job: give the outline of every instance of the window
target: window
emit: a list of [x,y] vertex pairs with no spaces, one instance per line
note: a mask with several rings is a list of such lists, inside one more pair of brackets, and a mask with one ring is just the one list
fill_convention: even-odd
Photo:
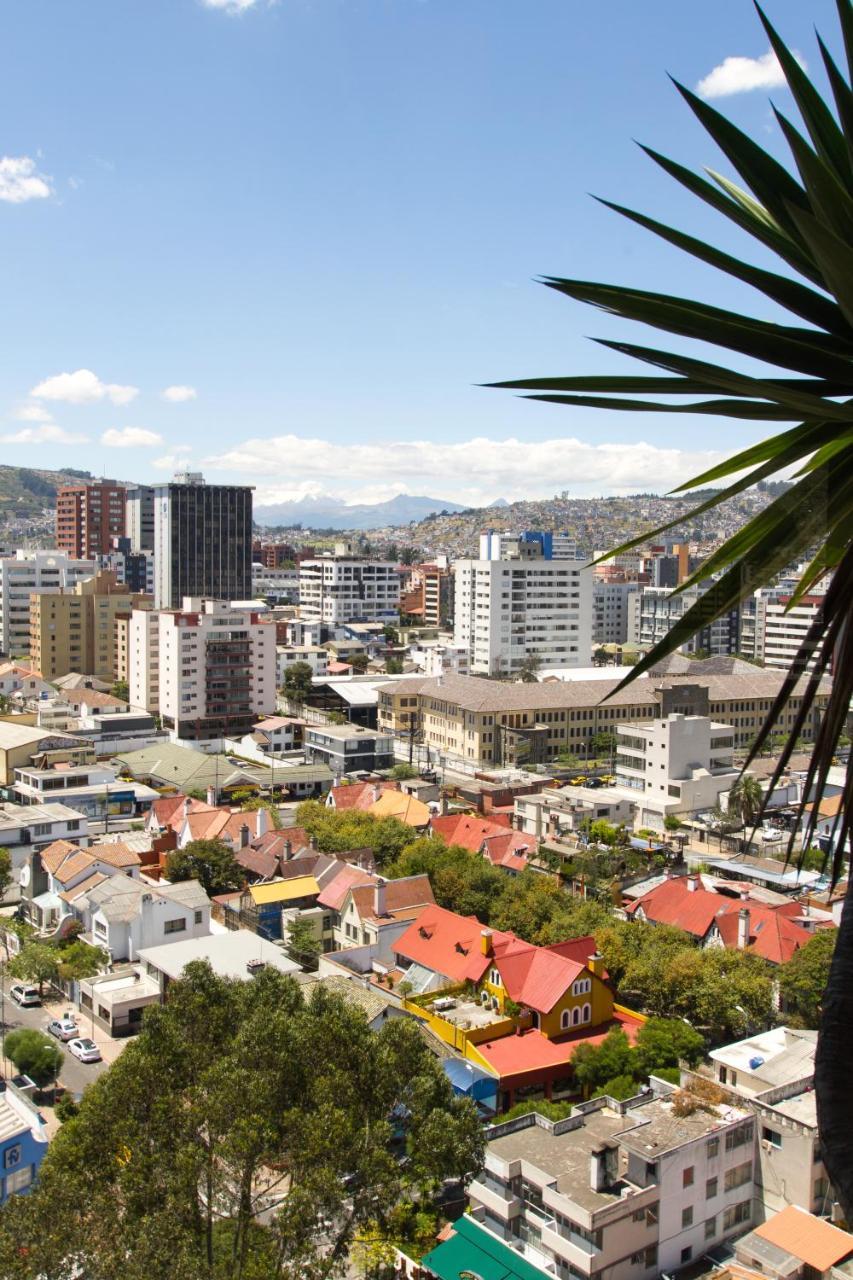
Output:
[[570,1017],[569,1010],[564,1010],[561,1015],[561,1029],[567,1029],[569,1026],[569,1021]]
[[30,1186],[33,1179],[32,1166],[30,1165],[14,1171],[6,1176],[5,1183],[6,1193],[9,1194],[20,1191]]
[[712,1177],[706,1181],[706,1190],[705,1197],[707,1201],[715,1197],[718,1193],[718,1181],[717,1177]]
[[762,1140],[769,1143],[776,1148],[781,1148],[782,1142],[782,1137],[781,1133],[772,1129],[767,1127],[762,1127]]
[[749,1161],[726,1172],[724,1183],[724,1187],[725,1191],[729,1191],[741,1186],[752,1180],[752,1162]]
[[727,1231],[738,1225],[749,1221],[751,1217],[751,1200],[748,1199],[727,1209],[724,1214],[723,1229]]
[[751,1121],[728,1131],[725,1137],[725,1147],[726,1151],[730,1151],[751,1141],[753,1132]]
[[709,1159],[719,1156],[719,1138],[716,1137],[709,1140],[706,1147],[706,1154]]
[[186,919],[182,917],[166,921],[164,924],[164,934],[170,934],[185,931],[186,927]]
[[681,1263],[686,1263],[690,1261],[692,1257],[692,1249],[689,1245],[681,1250]]
[[578,1025],[580,1021],[581,1012],[579,1007],[576,1006],[572,1011],[572,1021],[573,1025]]
[[686,1188],[693,1186],[694,1182],[694,1167],[691,1166],[684,1169],[682,1183],[683,1187]]
[[682,1210],[681,1221],[682,1229],[685,1229],[691,1226],[693,1222],[693,1206],[688,1206]]
[[716,1217],[713,1217],[705,1221],[704,1228],[704,1236],[705,1240],[712,1239],[716,1233]]
[[591,1007],[588,1003],[584,1004],[582,1014],[582,1022],[586,1023],[591,1020]]
[[202,924],[203,920],[203,911],[200,909],[194,911],[194,924],[198,925]]

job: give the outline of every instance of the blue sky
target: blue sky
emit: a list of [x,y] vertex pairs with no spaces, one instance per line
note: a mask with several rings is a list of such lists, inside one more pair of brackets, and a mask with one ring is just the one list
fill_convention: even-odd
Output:
[[[166,479],[176,463],[259,486],[256,501],[323,492],[369,502],[403,491],[472,502],[572,491],[578,495],[665,487],[754,435],[751,426],[576,411],[534,404],[474,384],[519,375],[625,370],[625,361],[588,343],[586,335],[626,335],[629,328],[535,284],[537,273],[573,275],[702,295],[770,316],[770,307],[594,204],[588,192],[607,195],[743,251],[737,238],[647,161],[630,140],[637,138],[695,166],[724,164],[667,81],[668,70],[692,87],[731,57],[760,59],[769,46],[748,1],[618,0],[30,0],[2,8],[4,74],[0,81],[0,459],[15,465],[78,466],[121,478]],[[835,43],[832,0],[767,0],[769,16],[814,68],[813,21]],[[761,88],[728,94],[717,103],[754,136],[773,145],[769,98],[790,109],[786,90]],[[760,79],[762,67],[731,67],[724,89]]]

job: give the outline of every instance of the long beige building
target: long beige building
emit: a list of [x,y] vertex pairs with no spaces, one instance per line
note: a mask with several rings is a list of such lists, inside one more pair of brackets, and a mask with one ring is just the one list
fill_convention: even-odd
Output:
[[93,577],[77,583],[71,592],[32,594],[30,598],[30,657],[35,666],[49,682],[72,671],[94,676],[110,683],[117,679],[116,619],[151,602],[149,597],[132,595],[126,585],[118,582],[113,571],[101,571]]
[[[449,763],[470,769],[551,762],[561,753],[588,754],[594,734],[614,731],[621,722],[649,720],[673,714],[707,716],[732,728],[735,749],[751,745],[785,677],[782,671],[757,668],[729,659],[730,672],[701,675],[701,663],[693,663],[691,674],[648,675],[616,693],[621,676],[610,679],[505,683],[477,677],[453,675],[399,680],[379,687],[378,728],[407,740],[412,736],[435,756],[444,756]],[[791,729],[801,701],[795,694],[777,725],[780,732]],[[829,681],[818,696],[818,717],[829,695]],[[804,738],[814,737],[814,721],[803,730]]]

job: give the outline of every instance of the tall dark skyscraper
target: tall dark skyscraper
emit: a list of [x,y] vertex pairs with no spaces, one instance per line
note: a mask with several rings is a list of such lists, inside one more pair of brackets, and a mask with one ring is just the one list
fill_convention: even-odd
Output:
[[180,608],[184,597],[204,597],[222,601],[245,600],[251,596],[252,526],[252,486],[207,485],[200,473],[177,474],[172,482],[154,487],[154,504],[155,608]]

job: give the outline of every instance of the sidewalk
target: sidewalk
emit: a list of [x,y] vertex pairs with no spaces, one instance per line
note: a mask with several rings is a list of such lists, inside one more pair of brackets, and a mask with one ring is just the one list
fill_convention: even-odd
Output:
[[65,997],[56,997],[51,993],[46,993],[42,1003],[45,1024],[51,1019],[60,1017],[64,1012],[70,1012],[78,1025],[80,1038],[90,1038],[97,1044],[101,1052],[104,1063],[111,1064],[116,1060],[127,1042],[127,1038],[114,1039],[94,1021],[85,1009],[78,1009]]

